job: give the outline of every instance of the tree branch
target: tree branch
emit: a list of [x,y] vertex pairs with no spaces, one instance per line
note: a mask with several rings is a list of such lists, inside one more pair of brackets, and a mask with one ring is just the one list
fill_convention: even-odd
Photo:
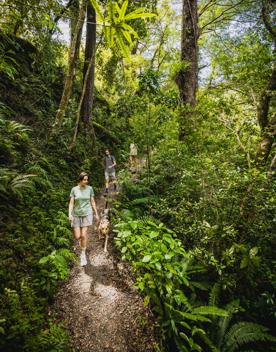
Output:
[[[69,2],[67,4],[62,10],[59,15],[57,15],[54,19],[54,23],[57,24],[57,23],[64,14],[69,8],[72,4],[74,0],[69,0]],[[55,27],[53,28],[50,30],[49,29],[49,33],[51,36],[54,32],[55,30]]]
[[206,3],[208,4],[205,4],[201,10],[199,11],[198,15],[199,19],[205,11],[206,11],[212,6],[216,4],[216,0],[210,0]]
[[[244,0],[242,0],[237,3],[233,5],[228,7],[228,8],[224,10],[216,17],[209,22],[207,23],[199,29],[199,37],[202,33],[204,28],[205,28],[214,23],[217,23],[219,19],[229,12],[234,9],[238,6],[243,3]],[[234,13],[230,15],[233,16],[234,14]]]

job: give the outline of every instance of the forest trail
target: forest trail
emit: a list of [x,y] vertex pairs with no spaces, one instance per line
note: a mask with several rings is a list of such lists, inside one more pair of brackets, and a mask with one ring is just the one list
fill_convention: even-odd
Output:
[[[137,290],[133,288],[134,281],[128,264],[119,261],[114,254],[113,245],[113,238],[109,239],[107,255],[103,250],[103,240],[98,238],[97,229],[94,225],[89,230],[87,252],[88,266],[81,267],[78,260],[72,270],[69,279],[63,283],[58,291],[53,308],[54,315],[59,321],[63,321],[70,338],[70,345],[73,351],[88,352],[150,352],[155,351],[154,325],[152,316],[148,308],[144,306],[143,300]],[[97,202],[99,215],[105,207],[105,198],[101,195]]]

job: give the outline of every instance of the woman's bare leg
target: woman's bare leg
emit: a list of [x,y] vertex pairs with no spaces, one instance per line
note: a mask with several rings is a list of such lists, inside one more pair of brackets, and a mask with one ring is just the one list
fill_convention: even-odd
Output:
[[74,234],[74,238],[77,240],[79,240],[81,236],[81,228],[79,227],[74,227],[73,230]]
[[86,249],[87,241],[87,231],[88,227],[82,227],[80,230],[80,245],[82,249]]

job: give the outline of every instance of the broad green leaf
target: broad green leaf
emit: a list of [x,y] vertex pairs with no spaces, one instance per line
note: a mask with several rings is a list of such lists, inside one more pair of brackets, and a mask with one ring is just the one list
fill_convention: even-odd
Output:
[[182,326],[188,329],[189,330],[191,330],[191,326],[186,322],[185,321],[181,321],[180,324]]
[[[130,58],[130,54],[128,46],[126,46],[123,39],[120,34],[121,33],[117,33],[116,40],[125,58],[129,59]],[[133,227],[135,226],[135,230],[137,228],[137,224],[133,224],[132,228]]]
[[145,306],[149,306],[148,305],[150,301],[150,298],[152,298],[148,295],[144,298],[144,302]]
[[149,262],[151,259],[151,255],[147,255],[143,257],[142,262],[145,263]]
[[156,268],[160,271],[162,268],[161,264],[159,263],[155,263]]
[[130,33],[124,30],[121,31],[126,39],[131,46],[133,43],[132,38],[131,40],[131,35],[129,34]]
[[250,258],[251,258],[257,255],[258,251],[258,247],[254,247],[250,249],[249,254]]
[[240,269],[243,269],[247,267],[249,263],[249,259],[247,255],[245,255],[242,259],[241,263],[240,264]]
[[117,2],[115,2],[115,8],[119,16],[118,17],[119,19],[121,12],[121,10]]
[[131,14],[126,15],[124,19],[126,21],[133,20],[131,19],[146,18],[155,17],[156,15],[157,14],[149,13],[139,13],[141,14],[137,13],[138,14],[134,13],[129,13]]
[[[172,312],[181,318],[184,318],[189,320],[196,321],[211,322],[210,319],[207,318],[203,316],[187,312],[179,311],[181,310],[172,309]],[[166,306],[166,303],[165,304]]]
[[188,342],[189,340],[188,336],[182,332],[181,333],[180,331],[179,336]]
[[131,26],[126,23],[121,23],[121,27],[122,27],[127,30],[128,30],[130,34],[131,34],[136,38],[138,38],[138,34]]
[[128,0],[125,0],[123,4],[122,5],[119,17],[119,21],[122,21],[125,15],[128,5]]
[[103,15],[99,5],[97,1],[98,0],[90,0],[91,3],[94,9],[102,22],[106,21],[105,20],[104,16]]

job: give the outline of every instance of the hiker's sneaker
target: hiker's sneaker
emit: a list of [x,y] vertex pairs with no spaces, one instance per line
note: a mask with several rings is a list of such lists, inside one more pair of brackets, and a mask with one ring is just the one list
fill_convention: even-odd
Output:
[[82,252],[80,255],[80,265],[82,266],[86,266],[87,264],[87,260],[85,252]]
[[107,189],[106,187],[104,192],[106,195],[109,191],[108,187]]

